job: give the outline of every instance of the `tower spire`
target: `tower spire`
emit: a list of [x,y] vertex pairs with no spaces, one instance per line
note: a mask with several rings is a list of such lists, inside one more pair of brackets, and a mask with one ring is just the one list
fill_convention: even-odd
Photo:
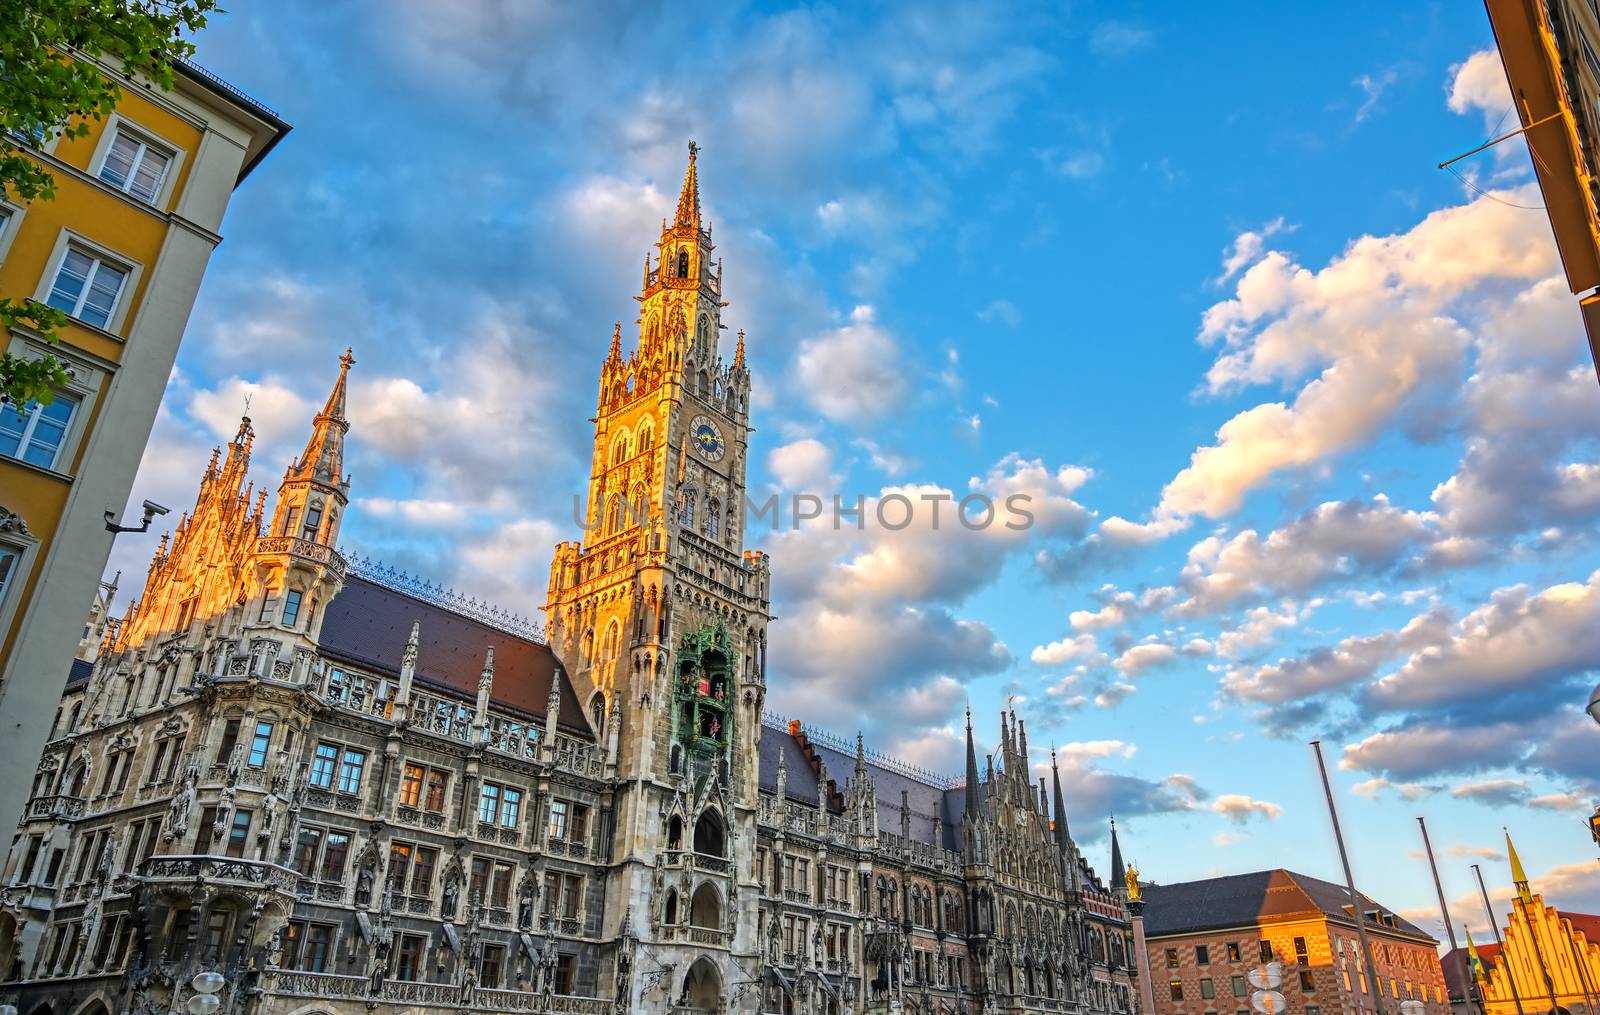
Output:
[[692,139],[688,144],[689,159],[674,221],[674,225],[700,227],[701,214],[696,165],[696,160],[699,147]]
[[335,487],[342,486],[344,437],[350,426],[345,416],[347,379],[349,369],[355,362],[351,349],[347,349],[340,359],[340,371],[323,408],[314,419],[312,434],[299,460],[291,466],[285,479],[305,479],[316,480]]
[[1508,854],[1514,885],[1520,900],[1525,905],[1531,905],[1532,901],[1528,878],[1507,830],[1505,836]]
[[965,807],[967,815],[976,820],[978,816],[979,800],[979,778],[971,720],[970,705],[966,714],[966,768]]
[[1111,834],[1111,877],[1114,889],[1122,887],[1125,880],[1125,868],[1116,829],[1114,817],[1110,818]]
[[1053,787],[1053,806],[1055,818],[1053,825],[1054,841],[1061,852],[1066,853],[1070,841],[1063,795],[1055,751],[1051,751],[1051,763]]

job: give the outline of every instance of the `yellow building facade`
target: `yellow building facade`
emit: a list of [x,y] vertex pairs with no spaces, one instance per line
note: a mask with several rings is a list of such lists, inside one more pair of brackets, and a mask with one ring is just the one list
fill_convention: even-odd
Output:
[[[0,296],[54,305],[69,317],[54,347],[22,328],[2,337],[10,354],[26,358],[55,355],[70,377],[49,405],[0,406],[0,732],[0,763],[31,771],[38,757],[112,545],[107,520],[120,521],[209,256],[220,242],[223,215],[235,187],[290,129],[278,115],[196,65],[181,64],[170,92],[140,80],[123,81],[123,100],[82,138],[52,132],[19,140],[20,148],[53,174],[56,197],[24,204],[0,194]],[[0,787],[0,820],[15,821],[27,792],[19,779]]]
[[1565,914],[1546,904],[1542,894],[1532,892],[1514,846],[1506,840],[1516,890],[1501,946],[1479,948],[1469,941],[1471,967],[1485,1015],[1529,1015],[1562,1009],[1595,1013],[1600,1006],[1600,943],[1593,939],[1600,930],[1600,917],[1583,914]]

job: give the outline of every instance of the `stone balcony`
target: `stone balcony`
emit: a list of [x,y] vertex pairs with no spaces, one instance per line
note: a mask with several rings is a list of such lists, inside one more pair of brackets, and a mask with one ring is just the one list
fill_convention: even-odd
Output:
[[256,543],[256,553],[285,553],[305,561],[323,566],[335,577],[342,577],[347,567],[346,559],[332,548],[314,541],[292,536],[263,536]]
[[135,874],[136,880],[146,884],[179,887],[187,885],[196,888],[219,886],[272,891],[291,899],[295,897],[301,877],[294,870],[268,862],[206,855],[154,855],[141,862]]
[[390,979],[375,987],[367,977],[268,968],[261,973],[260,990],[266,995],[324,1000],[341,999],[364,1001],[369,1008],[385,1003],[415,1007],[502,1012],[547,1012],[565,1015],[610,1015],[613,1009],[611,1001],[603,999],[502,989],[468,988],[461,985]]
[[85,808],[85,801],[82,797],[65,795],[38,796],[29,801],[26,820],[55,820],[79,818],[83,815]]

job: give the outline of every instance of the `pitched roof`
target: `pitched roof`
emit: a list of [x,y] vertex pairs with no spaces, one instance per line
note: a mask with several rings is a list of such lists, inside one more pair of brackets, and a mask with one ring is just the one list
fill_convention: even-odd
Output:
[[[1350,895],[1344,887],[1281,868],[1169,885],[1151,884],[1144,888],[1146,934],[1150,937],[1232,927],[1249,926],[1300,916],[1321,914],[1336,922],[1354,926],[1354,920],[1346,911]],[[1393,925],[1383,924],[1381,930],[1432,941],[1431,936],[1364,894],[1364,910],[1376,909],[1385,920],[1393,918]]]
[[495,649],[495,674],[491,700],[495,705],[543,720],[552,679],[561,680],[560,727],[591,740],[595,737],[568,676],[548,646],[352,574],[347,576],[343,588],[327,606],[322,623],[320,647],[324,655],[397,677],[413,621],[421,624],[416,681],[475,697],[487,647]]
[[[887,766],[869,754],[865,764],[876,788],[879,830],[897,835],[901,833],[901,790],[905,791],[910,820],[910,834],[912,841],[935,844],[946,850],[959,850],[963,789],[933,784]],[[804,747],[788,730],[763,723],[758,744],[761,789],[776,793],[778,757],[782,756],[786,774],[785,787],[787,798],[814,806],[818,799],[818,774],[812,768]],[[827,765],[829,776],[841,790],[854,773],[855,757],[816,739],[808,738],[811,750]]]

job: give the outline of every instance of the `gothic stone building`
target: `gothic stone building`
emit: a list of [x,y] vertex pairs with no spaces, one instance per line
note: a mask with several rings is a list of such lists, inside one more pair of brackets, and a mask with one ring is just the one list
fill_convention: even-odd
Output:
[[196,503],[153,559],[142,592],[93,653],[77,661],[7,865],[0,903],[0,994],[27,1015],[96,1015],[199,1009],[197,973],[221,973],[224,1011],[294,1015],[455,1010],[601,1012],[1136,1012],[1135,951],[1118,860],[1108,889],[1069,837],[1059,784],[1032,783],[1024,721],[1002,715],[998,751],[979,764],[969,722],[965,778],[943,780],[764,711],[771,570],[740,531],[751,399],[742,332],[729,363],[719,354],[724,298],[692,149],[681,198],[645,268],[637,346],[625,359],[619,325],[601,370],[586,527],[581,540],[556,547],[546,602],[548,640],[532,625],[334,550],[350,490],[343,468],[348,352],[303,453],[286,469],[271,516],[247,479],[253,433],[249,419],[204,470]]

